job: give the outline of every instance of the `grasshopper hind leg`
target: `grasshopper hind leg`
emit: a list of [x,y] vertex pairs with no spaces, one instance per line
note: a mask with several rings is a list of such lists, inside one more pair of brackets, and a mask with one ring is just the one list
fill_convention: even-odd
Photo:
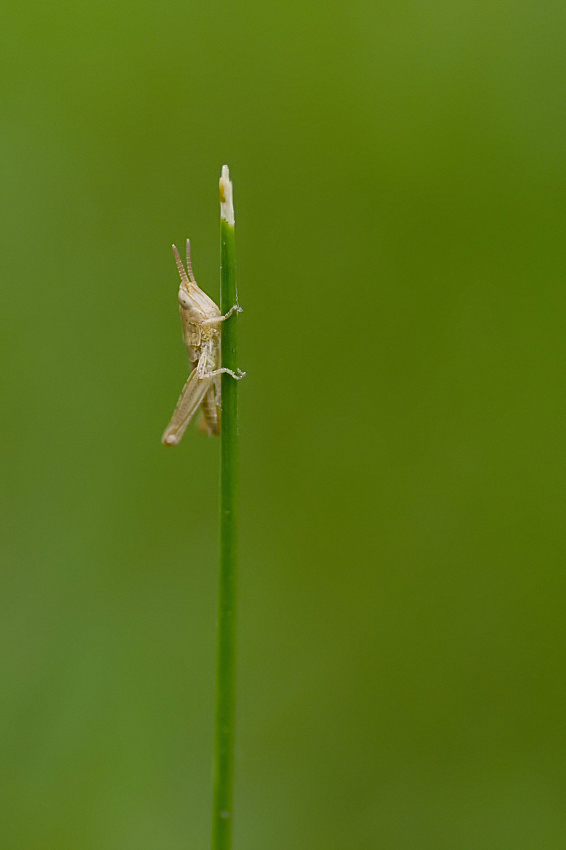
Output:
[[189,423],[206,396],[213,388],[211,379],[200,379],[196,367],[190,375],[183,389],[172,418],[162,438],[162,442],[166,445],[178,445]]
[[202,401],[201,405],[202,415],[198,424],[199,430],[203,433],[217,435],[220,433],[220,399],[219,388],[215,380],[208,390]]

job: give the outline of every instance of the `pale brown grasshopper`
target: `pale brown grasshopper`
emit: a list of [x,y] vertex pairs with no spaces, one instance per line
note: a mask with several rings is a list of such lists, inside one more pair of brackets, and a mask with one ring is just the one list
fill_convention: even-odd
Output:
[[198,408],[202,408],[201,430],[209,434],[218,434],[220,430],[220,375],[225,372],[238,380],[246,374],[238,370],[238,375],[228,368],[221,368],[221,350],[220,323],[236,312],[241,312],[241,307],[234,305],[224,316],[212,299],[199,288],[194,277],[191,264],[190,242],[187,238],[187,270],[183,265],[176,247],[172,246],[181,280],[178,296],[184,340],[192,370],[182,392],[171,420],[162,437],[162,442],[167,445],[178,445],[185,431]]

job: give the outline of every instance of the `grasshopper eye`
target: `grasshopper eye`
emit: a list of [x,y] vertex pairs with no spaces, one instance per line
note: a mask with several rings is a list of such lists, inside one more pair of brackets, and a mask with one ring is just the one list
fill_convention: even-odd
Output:
[[178,294],[178,299],[181,306],[186,309],[190,309],[192,305],[191,301],[187,293],[180,287]]

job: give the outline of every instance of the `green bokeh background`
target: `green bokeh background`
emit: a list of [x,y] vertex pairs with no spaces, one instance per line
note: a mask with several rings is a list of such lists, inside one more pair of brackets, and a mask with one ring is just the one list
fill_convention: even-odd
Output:
[[196,280],[214,297],[218,296],[218,175],[227,161],[235,184],[241,363],[241,552],[234,850],[557,848],[566,847],[564,540],[565,462],[565,266],[566,8],[563,2],[523,3],[363,0],[350,3],[96,2],[25,2],[4,8],[1,43],[1,253],[0,722],[2,847],[11,850],[172,850],[209,847],[216,610],[218,443],[191,430],[177,451],[159,442],[188,371],[176,303],[177,275],[170,246],[191,236]]

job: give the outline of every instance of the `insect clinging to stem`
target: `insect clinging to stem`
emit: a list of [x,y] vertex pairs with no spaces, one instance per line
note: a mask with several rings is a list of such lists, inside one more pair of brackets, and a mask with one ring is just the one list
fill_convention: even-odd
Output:
[[187,238],[186,254],[187,266],[186,271],[176,246],[172,246],[181,280],[178,296],[184,340],[192,370],[181,394],[171,420],[162,437],[162,442],[167,445],[178,445],[195,412],[201,406],[202,416],[199,428],[207,434],[218,434],[220,430],[220,404],[221,398],[220,375],[226,373],[238,381],[246,374],[238,369],[238,374],[227,368],[221,368],[221,347],[220,324],[233,314],[243,310],[239,305],[235,305],[223,316],[217,304],[196,284],[191,263],[190,242]]

